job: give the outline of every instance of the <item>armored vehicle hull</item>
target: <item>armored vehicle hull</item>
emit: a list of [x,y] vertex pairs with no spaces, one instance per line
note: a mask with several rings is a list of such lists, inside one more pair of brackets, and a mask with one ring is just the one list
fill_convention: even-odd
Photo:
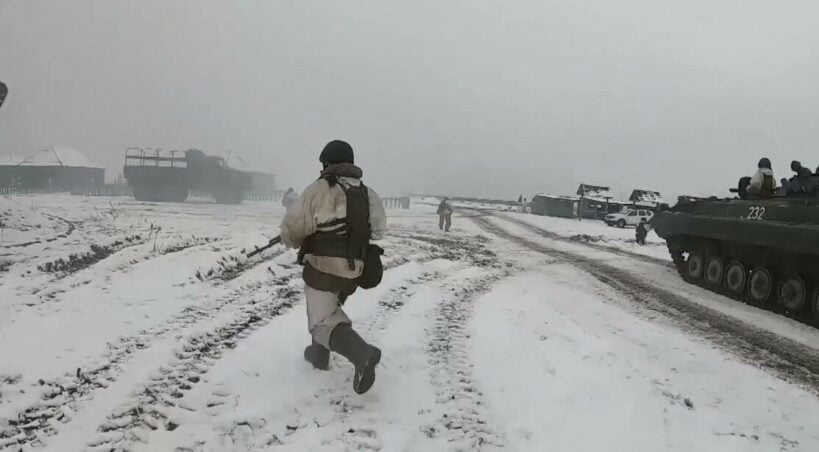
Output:
[[675,266],[680,274],[686,281],[751,304],[780,312],[819,324],[819,200],[811,197],[778,197],[766,199],[703,199],[683,198],[672,208],[658,212],[651,222],[658,235],[666,240]]

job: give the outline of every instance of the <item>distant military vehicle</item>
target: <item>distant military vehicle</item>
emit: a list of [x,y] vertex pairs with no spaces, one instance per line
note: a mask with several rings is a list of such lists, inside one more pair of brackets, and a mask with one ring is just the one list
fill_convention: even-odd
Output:
[[208,156],[199,150],[175,151],[168,151],[134,148],[126,149],[124,175],[132,189],[135,199],[142,201],[161,202],[184,202],[192,190],[208,193],[220,204],[239,204],[250,184],[250,175],[246,172],[228,167],[223,158],[214,156]]
[[789,314],[819,324],[819,176],[815,175],[798,187],[791,186],[791,191],[786,193],[781,189],[774,198],[754,199],[745,191],[749,178],[740,179],[739,189],[732,189],[741,197],[730,199],[681,197],[672,209],[661,209],[651,221],[657,234],[665,239],[677,270],[686,281],[751,304]]

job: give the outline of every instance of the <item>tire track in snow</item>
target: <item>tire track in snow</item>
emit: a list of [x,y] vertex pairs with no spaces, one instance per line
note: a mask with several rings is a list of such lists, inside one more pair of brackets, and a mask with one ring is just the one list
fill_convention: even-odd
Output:
[[[438,339],[432,339],[428,347],[435,363],[444,365],[431,371],[438,376],[450,364],[463,363],[459,371],[464,378],[465,383],[451,379],[441,380],[433,379],[439,403],[448,397],[455,399],[455,394],[466,394],[475,388],[468,376],[470,367],[465,348],[468,337],[461,334],[470,315],[455,317],[455,310],[463,308],[452,303],[452,310],[439,308],[435,312],[434,334]],[[463,262],[473,267],[484,268],[499,266],[496,255],[484,245],[489,241],[480,236],[467,238],[454,236],[442,237],[422,235],[414,231],[401,238],[427,243],[435,258]],[[361,332],[382,332],[420,287],[429,285],[434,282],[438,285],[447,286],[442,272],[427,271],[394,288],[379,300],[378,309],[367,321],[357,323]],[[448,410],[441,422],[442,427],[451,433],[451,442],[465,437],[467,444],[501,443],[488,429],[478,426],[485,423],[480,416],[480,395],[459,398],[463,402],[460,408]],[[381,444],[378,438],[378,420],[366,414],[356,419],[355,425],[335,440],[355,450],[381,450]],[[348,377],[345,386],[337,389],[331,396],[331,405],[339,416],[332,421],[336,426],[340,422],[347,424],[351,415],[367,409],[357,402],[349,390],[352,378]],[[435,355],[434,351],[441,349],[437,346],[444,342],[455,347],[460,355],[458,359]],[[491,285],[495,279],[489,274],[482,274],[479,284],[483,288],[475,293],[480,293]],[[423,430],[428,435],[435,431],[435,427],[426,426]],[[449,327],[462,329],[452,335]],[[346,362],[342,364],[352,372],[352,367]],[[474,438],[476,432],[483,432]],[[462,450],[476,450],[468,447]]]
[[[222,355],[224,351],[234,348],[239,341],[293,307],[302,296],[301,282],[291,281],[286,287],[278,289],[277,298],[283,298],[280,302],[260,308],[252,303],[241,313],[241,319],[223,327],[217,327],[216,332],[190,338],[175,360],[162,366],[159,372],[137,396],[137,400],[122,406],[113,412],[106,423],[99,427],[100,437],[88,445],[92,450],[128,450],[128,445],[143,440],[148,431],[161,429],[174,431],[181,421],[174,421],[173,410],[193,411],[177,401],[200,381],[200,376],[208,371]],[[384,260],[385,271],[408,262],[402,253]],[[218,408],[226,398],[228,394],[214,394],[216,398],[207,408]],[[367,433],[365,428],[358,433]],[[433,256],[428,256],[425,260],[431,260]]]
[[445,410],[436,424],[423,426],[422,432],[432,439],[444,433],[455,451],[476,451],[487,445],[499,447],[503,445],[502,434],[495,432],[484,417],[483,397],[472,376],[473,364],[467,355],[470,336],[467,325],[472,315],[475,301],[508,272],[489,268],[464,280],[452,280],[450,288],[443,287],[444,293],[443,298],[435,308],[433,325],[427,332],[431,384],[435,387],[436,401]]
[[189,338],[176,353],[176,359],[162,366],[159,371],[132,401],[116,409],[99,428],[99,437],[88,445],[91,450],[129,450],[129,446],[135,442],[144,442],[147,432],[160,429],[174,431],[181,423],[177,410],[193,411],[178,401],[202,378],[225,352],[236,347],[237,343],[291,308],[300,300],[301,292],[295,283],[278,289],[274,299],[250,304],[231,322],[217,327],[208,333],[195,335]]
[[259,266],[284,254],[286,250],[281,248],[263,255],[259,255],[252,258],[246,258],[245,253],[246,249],[234,249],[218,258],[216,263],[206,270],[203,268],[198,269],[194,275],[199,281],[213,281],[217,284],[225,283],[233,280],[239,277],[248,271]]
[[[318,406],[329,406],[331,415],[324,409],[320,415],[296,412],[297,420],[289,423],[285,435],[277,435],[265,429],[266,420],[262,420],[233,425],[219,436],[222,440],[241,445],[242,450],[266,450],[273,445],[287,444],[287,437],[298,432],[306,421],[320,430],[326,427],[333,428],[344,427],[340,433],[334,434],[323,443],[323,447],[336,446],[345,450],[382,450],[378,434],[379,420],[367,412],[367,407],[351,391],[352,366],[341,357],[332,355],[332,366],[345,374],[343,381],[318,391],[313,397],[319,400]],[[406,242],[390,243],[384,261],[385,270],[389,271],[409,262],[415,262],[422,265],[426,262],[447,257],[460,261],[469,260],[468,264],[476,262],[485,266],[494,260],[494,254],[485,247],[486,239],[478,237],[477,244],[471,243],[459,251],[451,249],[455,241],[442,242],[438,237],[420,237],[416,236],[398,237]],[[420,288],[444,280],[443,271],[428,270],[399,282],[385,294],[379,297],[376,311],[364,320],[356,322],[356,328],[367,340],[377,344],[377,337],[401,311]],[[214,410],[226,402],[230,394],[217,390],[212,393],[207,407],[209,416],[217,416],[220,410]],[[210,450],[207,444],[198,443],[178,449],[188,451]],[[419,249],[418,243],[424,244],[422,256],[408,254],[410,249]],[[395,240],[396,236],[392,233],[389,238]],[[308,434],[315,434],[314,429]]]
[[[810,347],[707,307],[668,290],[653,285],[626,271],[579,254],[553,249],[509,232],[484,217],[471,217],[476,224],[488,232],[540,253],[563,258],[567,262],[587,272],[634,303],[661,315],[678,328],[708,340],[714,344],[725,349],[744,362],[764,369],[785,381],[792,382],[804,387],[815,394],[819,394],[819,351]],[[523,223],[522,227],[537,234],[537,229]]]
[[[222,440],[242,445],[243,450],[265,449],[273,445],[286,444],[288,435],[298,433],[303,418],[319,429],[329,426],[346,426],[344,431],[336,437],[325,441],[325,446],[336,444],[349,450],[381,450],[376,428],[377,420],[366,417],[366,407],[356,400],[356,396],[350,393],[352,366],[341,357],[332,355],[332,371],[345,372],[344,382],[319,390],[313,397],[320,401],[318,406],[328,406],[332,415],[332,419],[326,419],[297,412],[298,421],[294,421],[289,424],[287,435],[281,437],[265,430],[265,421],[251,422],[231,426],[229,430],[219,435]],[[433,271],[425,271],[421,273],[398,282],[395,286],[377,300],[377,310],[365,320],[356,322],[356,328],[369,341],[373,341],[373,335],[383,331],[420,287],[437,278],[443,277],[440,273]],[[209,416],[216,416],[220,412],[219,408],[227,402],[229,394],[219,389],[211,393],[207,407]],[[410,262],[402,254],[385,260],[385,273]],[[194,451],[209,450],[206,444],[198,443],[179,450]],[[421,264],[433,260],[434,256],[429,255],[416,263]],[[357,418],[353,422],[351,418],[363,413],[365,418]]]
[[[324,424],[313,418],[313,422],[320,428],[327,425],[345,425],[345,431],[333,441],[322,444],[327,447],[337,442],[347,447],[347,450],[365,450],[378,451],[382,449],[377,430],[378,422],[374,415],[366,412],[367,407],[356,400],[358,396],[351,393],[353,367],[341,357],[333,356],[333,367],[342,368],[347,376],[343,385],[336,385],[330,391],[318,393],[320,397],[326,398],[335,415],[331,421]],[[377,336],[381,336],[391,322],[421,287],[440,280],[444,277],[439,271],[425,271],[420,274],[401,281],[386,294],[379,298],[377,311],[365,321],[356,322],[356,328],[368,341],[377,345]]]
[[23,243],[7,245],[0,245],[0,249],[26,248],[33,245],[54,242],[58,240],[67,238],[73,234],[76,228],[74,222],[68,220],[60,216],[44,213],[42,215],[54,221],[59,221],[67,225],[66,231],[62,233],[46,238]]
[[[287,284],[299,274],[296,270],[279,277],[273,276],[244,285],[230,292],[209,305],[190,305],[160,326],[144,330],[134,335],[121,338],[115,343],[110,343],[106,357],[92,364],[66,373],[64,378],[52,381],[41,380],[40,384],[45,388],[42,400],[21,410],[16,418],[0,420],[0,450],[10,446],[35,445],[42,445],[41,436],[54,436],[58,431],[60,426],[72,422],[71,413],[79,409],[78,404],[89,401],[98,391],[103,390],[116,381],[124,365],[137,353],[151,346],[153,342],[162,339],[215,315],[228,307],[240,309],[254,303],[252,299],[254,294],[269,287],[271,283],[282,285]],[[237,306],[236,302],[243,299],[247,301]]]
[[517,218],[504,214],[488,214],[484,211],[475,211],[478,216],[484,216],[489,215],[517,225],[526,229],[540,236],[555,240],[579,245],[610,253],[640,260],[652,264],[662,265],[670,268],[674,268],[673,263],[667,259],[662,259],[651,256],[593,242],[583,239],[582,236],[563,236],[538,227]]
[[[268,287],[271,283],[282,285],[287,284],[299,275],[301,268],[297,267],[283,276],[254,281],[239,288],[218,299],[211,306],[192,305],[185,308],[178,314],[160,326],[142,331],[135,335],[118,339],[116,343],[110,344],[106,358],[77,370],[66,373],[64,378],[51,381],[41,381],[44,391],[43,400],[21,410],[16,418],[0,420],[0,450],[13,446],[22,447],[26,445],[40,446],[44,444],[43,439],[57,434],[62,427],[71,422],[73,412],[82,409],[82,405],[92,400],[97,392],[104,390],[117,381],[123,366],[137,353],[150,347],[152,343],[213,316],[229,306],[238,309],[252,305],[252,301],[236,305],[236,301],[243,299],[250,300],[253,294]],[[408,262],[406,250],[392,254],[385,259],[385,268],[391,268]],[[258,322],[250,322],[244,329],[248,328]],[[425,261],[437,256],[427,255]],[[226,330],[236,330],[235,325]]]
[[[106,287],[114,273],[126,273],[139,264],[166,256],[171,255],[195,248],[211,245],[222,239],[207,237],[198,238],[194,237],[189,239],[183,238],[177,238],[165,244],[161,248],[153,250],[135,250],[138,246],[145,245],[147,241],[136,243],[111,252],[110,255],[89,264],[84,268],[73,270],[67,273],[59,273],[51,283],[47,290],[41,291],[38,287],[32,293],[39,293],[40,303],[26,303],[25,307],[32,307],[52,302],[59,302],[62,294],[79,287],[98,282],[100,288]],[[100,280],[93,279],[102,271],[106,271],[104,277]],[[124,255],[126,251],[131,251],[136,254],[131,257]],[[83,270],[94,269],[93,276]],[[100,264],[103,268],[96,267]]]

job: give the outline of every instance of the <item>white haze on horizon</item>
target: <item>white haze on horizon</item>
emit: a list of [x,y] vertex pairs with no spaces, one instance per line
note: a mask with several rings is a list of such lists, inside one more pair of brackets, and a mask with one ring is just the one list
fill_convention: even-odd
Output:
[[325,142],[339,137],[352,143],[369,184],[384,194],[426,193],[515,199],[538,192],[572,194],[580,182],[612,186],[619,197],[636,188],[661,190],[669,201],[677,194],[725,194],[741,175],[751,175],[760,156],[771,157],[777,177],[790,177],[789,162],[795,158],[811,169],[819,165],[816,132],[819,128],[819,2],[777,2],[754,0],[704,1],[637,0],[607,1],[532,0],[303,2],[289,1],[43,1],[7,0],[0,3],[0,77],[11,90],[0,112],[0,154],[29,154],[55,143],[73,146],[109,168],[109,178],[120,172],[125,147],[199,148],[211,154],[236,153],[259,169],[277,173],[281,187],[307,185],[318,173],[317,155]]

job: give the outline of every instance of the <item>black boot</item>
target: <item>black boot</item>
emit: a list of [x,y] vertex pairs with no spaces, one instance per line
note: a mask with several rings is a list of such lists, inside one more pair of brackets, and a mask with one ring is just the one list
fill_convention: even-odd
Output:
[[330,351],[323,346],[317,343],[313,340],[312,344],[306,347],[304,351],[304,356],[305,360],[311,363],[314,368],[321,370],[329,370],[329,363]]
[[342,324],[335,327],[332,333],[330,341],[330,349],[346,357],[355,367],[354,384],[354,391],[359,394],[363,394],[371,388],[375,380],[375,367],[379,363],[381,356],[381,351],[377,348],[368,344],[353,330],[351,325],[347,324]]

